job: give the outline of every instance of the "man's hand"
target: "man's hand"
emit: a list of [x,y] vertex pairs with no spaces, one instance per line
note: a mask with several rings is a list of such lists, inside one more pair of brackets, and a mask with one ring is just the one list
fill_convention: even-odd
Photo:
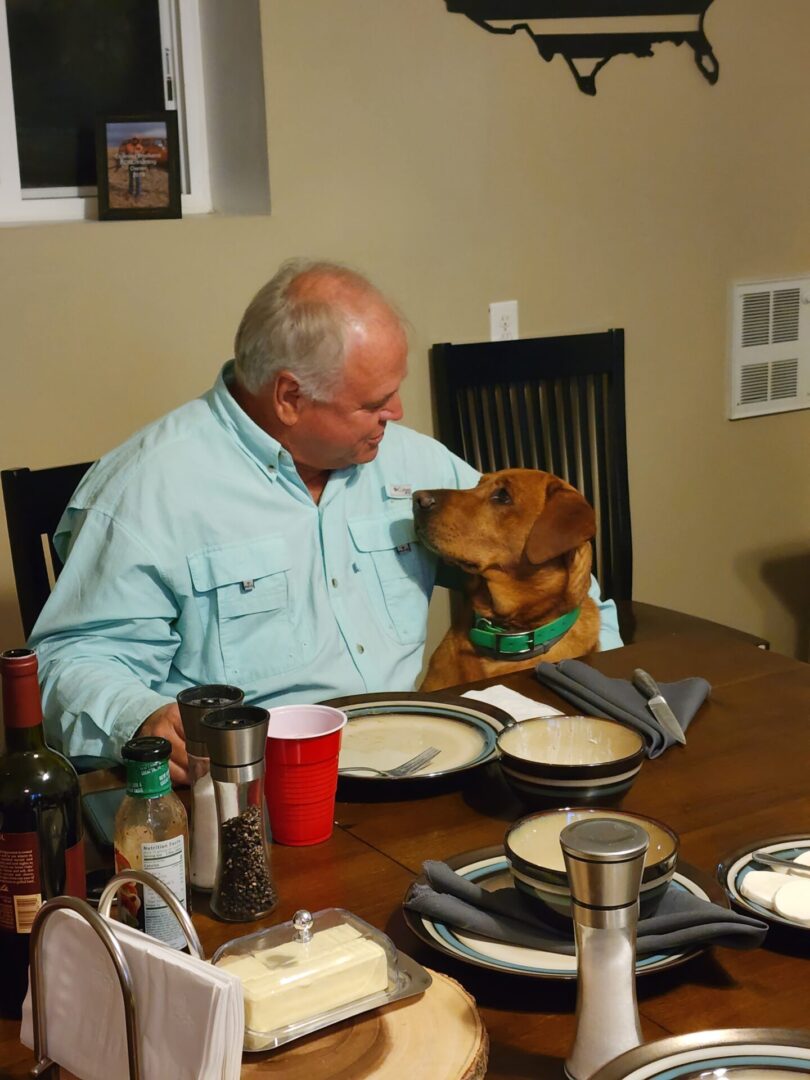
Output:
[[137,731],[137,736],[158,736],[166,739],[173,745],[169,763],[171,782],[175,785],[186,785],[190,782],[188,770],[188,758],[184,733],[178,705],[174,703],[169,703],[159,708],[148,717]]

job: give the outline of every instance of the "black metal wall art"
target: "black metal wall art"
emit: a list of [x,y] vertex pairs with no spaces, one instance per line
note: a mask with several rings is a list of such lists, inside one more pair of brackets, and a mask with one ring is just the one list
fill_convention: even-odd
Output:
[[550,61],[558,53],[564,57],[581,91],[590,95],[596,94],[596,75],[613,56],[624,53],[651,57],[654,45],[662,42],[685,43],[692,48],[698,68],[711,85],[717,82],[720,67],[704,31],[704,18],[712,0],[445,0],[448,12],[462,14],[493,34],[514,34],[522,30],[530,35],[543,59]]

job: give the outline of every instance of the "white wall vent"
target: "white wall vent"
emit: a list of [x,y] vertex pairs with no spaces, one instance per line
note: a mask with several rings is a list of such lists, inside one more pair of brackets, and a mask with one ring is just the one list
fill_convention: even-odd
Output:
[[732,289],[732,338],[730,354],[730,419],[810,408],[810,278],[739,284]]

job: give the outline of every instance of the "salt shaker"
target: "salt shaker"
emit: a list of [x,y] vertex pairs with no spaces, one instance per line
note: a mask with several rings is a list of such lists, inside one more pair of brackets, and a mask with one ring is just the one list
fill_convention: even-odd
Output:
[[240,705],[211,711],[202,718],[215,793],[219,831],[219,850],[215,883],[210,905],[215,914],[227,921],[251,921],[267,914],[276,906],[277,898],[271,879],[268,836],[267,811],[264,792],[264,758],[270,712],[262,708]]
[[189,761],[189,771],[191,794],[190,837],[191,856],[190,861],[191,884],[198,889],[211,892],[215,882],[218,846],[218,829],[215,796],[205,735],[201,727],[201,719],[213,709],[242,704],[244,696],[242,689],[226,684],[211,684],[187,688],[176,695],[184,730]]
[[635,957],[640,885],[649,838],[645,830],[635,823],[608,818],[578,821],[561,830],[560,837],[571,893],[577,957],[577,995],[575,1043],[564,1065],[569,1080],[585,1080],[614,1057],[642,1043],[636,996]]

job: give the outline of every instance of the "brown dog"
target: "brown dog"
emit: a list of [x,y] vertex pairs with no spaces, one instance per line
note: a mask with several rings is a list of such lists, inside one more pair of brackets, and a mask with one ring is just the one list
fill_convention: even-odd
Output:
[[[431,550],[470,575],[463,625],[452,626],[432,656],[422,690],[434,690],[534,666],[541,659],[552,661],[581,656],[598,648],[600,620],[597,604],[588,596],[592,556],[590,540],[596,532],[594,511],[578,491],[559,477],[538,470],[511,469],[484,475],[475,489],[419,491],[412,496],[417,537]],[[509,640],[489,630],[491,625],[511,636],[544,627],[579,608],[580,613],[568,630],[564,621],[546,632],[553,638],[561,628],[563,635],[544,652],[534,644],[545,635],[541,628],[535,638]],[[469,639],[474,617],[483,617],[485,632],[474,634],[475,643]]]

